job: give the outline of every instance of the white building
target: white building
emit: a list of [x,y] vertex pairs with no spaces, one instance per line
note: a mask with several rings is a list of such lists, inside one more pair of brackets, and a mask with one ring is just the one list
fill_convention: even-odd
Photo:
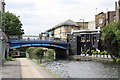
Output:
[[95,21],[90,21],[88,24],[88,30],[96,30],[95,23]]

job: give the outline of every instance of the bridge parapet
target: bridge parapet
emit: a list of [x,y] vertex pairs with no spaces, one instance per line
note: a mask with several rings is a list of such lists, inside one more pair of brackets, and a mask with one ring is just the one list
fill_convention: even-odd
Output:
[[17,41],[22,42],[23,41],[27,42],[31,42],[35,41],[33,42],[42,41],[47,41],[58,42],[62,42],[67,43],[67,41],[59,38],[51,37],[53,38],[48,37],[44,39],[42,39],[38,36],[28,35],[11,35],[13,36],[9,36],[9,40],[10,42],[13,41]]

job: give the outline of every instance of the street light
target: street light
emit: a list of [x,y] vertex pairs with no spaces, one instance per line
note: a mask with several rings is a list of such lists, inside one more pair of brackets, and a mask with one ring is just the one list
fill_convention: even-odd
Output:
[[82,20],[83,20],[83,30],[84,28],[84,19],[79,19]]

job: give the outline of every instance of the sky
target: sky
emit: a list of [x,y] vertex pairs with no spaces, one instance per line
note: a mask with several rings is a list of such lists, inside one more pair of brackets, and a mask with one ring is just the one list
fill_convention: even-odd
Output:
[[58,24],[65,21],[66,20],[70,19],[76,22],[81,22],[83,21],[79,19],[84,19],[85,22],[90,21],[94,21],[95,19],[95,14],[97,14],[101,12],[114,11],[115,9],[115,1],[117,0],[5,0],[6,4],[6,11],[12,12],[18,16],[20,16],[20,19],[23,25],[22,27],[24,30],[26,35],[28,34],[37,35],[42,32],[44,32],[48,29],[53,27]]

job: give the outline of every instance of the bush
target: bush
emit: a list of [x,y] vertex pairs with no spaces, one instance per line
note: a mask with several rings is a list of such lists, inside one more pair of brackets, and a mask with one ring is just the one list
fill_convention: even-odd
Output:
[[120,58],[116,58],[116,62],[120,62]]
[[10,51],[9,53],[9,57],[10,55],[12,57],[14,53],[12,52],[14,51]]
[[14,61],[16,60],[11,57],[7,57],[6,60],[7,61]]
[[93,54],[94,55],[98,54],[98,52],[96,51],[94,51]]
[[85,54],[85,52],[83,51],[80,53]]
[[91,50],[91,53],[96,52],[93,50]]
[[35,47],[31,47],[26,50],[26,51],[28,54],[33,53],[33,52],[35,49]]
[[52,49],[48,49],[46,53],[49,55],[54,55],[54,52],[56,52]]
[[90,52],[90,50],[88,50],[87,49],[86,54],[89,54]]

